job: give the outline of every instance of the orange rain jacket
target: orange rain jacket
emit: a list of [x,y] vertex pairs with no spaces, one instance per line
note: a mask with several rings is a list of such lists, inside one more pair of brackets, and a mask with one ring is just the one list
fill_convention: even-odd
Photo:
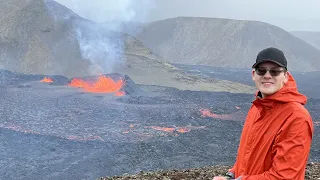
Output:
[[234,167],[229,171],[234,173],[236,177],[242,176],[241,180],[281,180],[285,179],[296,180],[303,180],[305,175],[305,169],[310,150],[313,133],[313,126],[312,119],[310,115],[303,105],[306,103],[307,99],[305,96],[299,93],[295,81],[289,72],[289,79],[285,86],[273,95],[263,98],[256,97],[248,113],[243,129],[238,150],[238,153]]

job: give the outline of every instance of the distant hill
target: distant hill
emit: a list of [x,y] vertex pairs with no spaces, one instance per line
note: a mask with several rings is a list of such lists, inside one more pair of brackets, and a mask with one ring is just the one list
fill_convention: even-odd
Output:
[[5,0],[0,2],[0,54],[1,60],[0,64],[7,69],[15,71],[30,73],[44,73],[53,74],[76,75],[89,73],[82,67],[89,66],[89,62],[81,60],[81,55],[77,40],[69,33],[73,29],[72,24],[67,23],[73,20],[72,17],[77,18],[76,14],[68,15],[71,17],[62,22],[56,22],[47,9],[45,2],[41,0],[24,1],[18,0]]
[[266,23],[255,21],[234,20],[230,19],[214,18],[186,17],[178,17],[158,21],[145,24],[137,38],[143,41],[144,44],[160,55],[166,60],[172,63],[177,63],[195,65],[206,65],[218,67],[250,68],[254,62],[258,52],[264,48],[272,46],[282,49],[288,57],[290,70],[299,71],[311,71],[320,70],[320,51],[314,47],[281,28]]
[[320,49],[320,32],[306,31],[291,31],[292,34],[300,38],[310,44],[319,49]]
[[91,75],[101,73],[111,73],[115,72],[129,75],[137,84],[156,85],[174,87],[179,89],[190,90],[224,91],[235,92],[244,92],[251,93],[254,89],[252,87],[229,81],[216,80],[211,78],[205,79],[199,76],[186,74],[182,70],[167,63],[148,48],[139,40],[125,33],[117,32],[111,30],[103,26],[82,18],[75,13],[55,1],[49,0],[34,0],[30,1],[22,0],[2,0],[0,4],[0,68],[18,72],[37,74],[45,74],[64,75],[69,77]]

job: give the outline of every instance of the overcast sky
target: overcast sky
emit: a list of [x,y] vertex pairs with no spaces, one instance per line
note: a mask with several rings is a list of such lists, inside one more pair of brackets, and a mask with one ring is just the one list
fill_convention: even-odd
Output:
[[103,21],[110,13],[107,15],[106,11],[111,11],[113,8],[113,16],[121,16],[119,19],[142,21],[151,21],[173,17],[181,16],[210,17],[216,17],[238,19],[263,21],[280,27],[287,30],[295,30],[320,31],[320,0],[237,0],[116,0],[90,0],[90,7],[87,0],[56,0],[59,2],[67,6],[77,12],[77,13],[90,19],[96,19],[96,21]]
[[149,15],[154,19],[178,16],[191,16],[214,17],[219,17],[262,21],[274,24],[290,30],[320,30],[320,0],[156,0],[157,5],[153,12]]

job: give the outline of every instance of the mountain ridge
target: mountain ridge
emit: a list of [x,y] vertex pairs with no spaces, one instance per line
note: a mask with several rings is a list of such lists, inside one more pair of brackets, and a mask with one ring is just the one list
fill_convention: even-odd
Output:
[[296,71],[316,71],[320,69],[320,62],[317,60],[320,55],[320,51],[311,45],[296,37],[290,33],[276,26],[266,23],[258,21],[237,20],[220,18],[179,17],[147,23],[143,26],[141,33],[136,36],[147,46],[171,63],[206,65],[218,67],[245,68],[250,68],[254,62],[256,56],[260,50],[269,47],[276,47],[282,49],[285,53],[289,61],[288,65],[289,69]]
[[26,1],[10,0],[0,1],[0,14],[6,14],[0,18],[1,25],[0,30],[0,60],[1,68],[16,72],[31,74],[62,75],[69,77],[74,77],[92,75],[101,73],[106,74],[115,72],[126,74],[134,81],[139,84],[167,86],[185,90],[226,91],[230,92],[249,93],[253,92],[255,88],[229,81],[202,78],[198,76],[188,74],[168,63],[137,39],[125,33],[112,31],[101,25],[83,18],[64,6],[52,0],[40,0]]
[[290,33],[291,33],[297,37],[303,40],[312,45],[320,50],[320,32],[318,31],[290,31]]

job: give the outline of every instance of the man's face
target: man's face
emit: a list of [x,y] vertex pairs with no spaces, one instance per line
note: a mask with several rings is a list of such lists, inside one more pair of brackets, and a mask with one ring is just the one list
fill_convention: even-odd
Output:
[[[263,98],[264,97],[265,97],[273,94],[280,90],[288,80],[288,75],[284,68],[283,68],[276,64],[272,62],[266,62],[259,64],[257,68],[256,69],[252,71],[252,78],[256,85],[257,89],[261,92]],[[268,70],[267,72],[265,71]]]

